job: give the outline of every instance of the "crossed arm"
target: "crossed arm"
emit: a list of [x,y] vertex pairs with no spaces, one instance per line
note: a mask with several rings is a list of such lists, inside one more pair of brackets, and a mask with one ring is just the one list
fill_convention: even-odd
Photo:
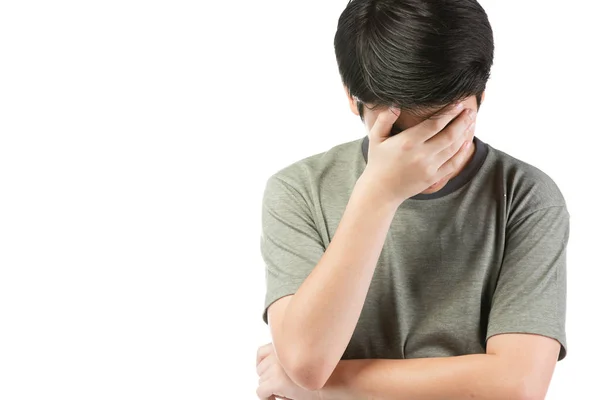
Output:
[[350,400],[364,400],[369,399],[454,400],[474,399],[489,400],[503,399],[520,400],[541,400],[545,397],[558,355],[560,344],[554,340],[543,336],[520,334],[504,334],[489,338],[487,353],[444,358],[393,360],[342,360],[321,391],[323,399]]
[[[287,390],[296,395],[295,400],[369,400],[373,399],[384,400],[408,399],[413,400],[459,400],[470,399],[493,400],[544,400],[559,354],[560,344],[555,340],[539,334],[498,334],[487,341],[487,353],[441,358],[430,358],[395,360],[379,359],[355,360],[340,360],[325,383],[307,387],[296,372],[285,368],[279,361],[272,345],[262,346],[258,355],[259,373],[267,368],[280,369],[277,381],[272,383],[284,396]],[[268,314],[276,316],[289,300],[290,296],[273,304]]]

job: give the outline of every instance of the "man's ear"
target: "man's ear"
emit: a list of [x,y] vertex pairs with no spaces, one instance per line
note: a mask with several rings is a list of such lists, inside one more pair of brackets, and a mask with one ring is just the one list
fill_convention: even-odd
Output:
[[344,89],[346,93],[346,95],[348,99],[350,108],[353,114],[357,116],[359,116],[358,104],[358,100],[353,96],[350,93],[347,87],[344,84]]

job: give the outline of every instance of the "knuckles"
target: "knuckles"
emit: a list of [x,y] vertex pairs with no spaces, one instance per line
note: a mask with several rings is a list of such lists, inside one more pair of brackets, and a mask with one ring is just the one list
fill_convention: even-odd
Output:
[[425,170],[426,179],[430,180],[434,178],[436,175],[438,171],[438,167],[430,163],[428,163],[424,165],[424,172]]
[[415,146],[415,142],[410,139],[406,138],[400,142],[399,147],[404,151],[408,151],[412,150]]

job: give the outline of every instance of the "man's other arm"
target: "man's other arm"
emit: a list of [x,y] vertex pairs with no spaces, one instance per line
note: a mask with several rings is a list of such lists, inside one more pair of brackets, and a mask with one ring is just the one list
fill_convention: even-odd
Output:
[[487,354],[480,354],[441,358],[431,358],[396,360],[373,359],[369,360],[342,360],[326,384],[321,390],[322,400],[393,400],[400,399],[423,400],[462,400],[469,399],[492,400],[540,400],[544,399],[549,386],[558,357],[560,346],[559,342],[545,336],[526,334],[501,334],[488,339]]

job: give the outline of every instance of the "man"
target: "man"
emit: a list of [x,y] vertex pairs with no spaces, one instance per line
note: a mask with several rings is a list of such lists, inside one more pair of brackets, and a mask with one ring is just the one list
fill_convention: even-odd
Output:
[[267,291],[263,318],[270,326],[273,342],[257,350],[258,398],[319,399],[447,399],[544,399],[557,361],[566,357],[566,250],[569,234],[569,216],[563,196],[554,182],[544,172],[487,144],[474,136],[477,112],[482,102],[493,59],[493,37],[486,13],[475,0],[351,0],[340,17],[334,43],[339,69],[352,111],[363,119],[369,135],[291,164],[268,178],[264,194],[261,250],[266,266]]

